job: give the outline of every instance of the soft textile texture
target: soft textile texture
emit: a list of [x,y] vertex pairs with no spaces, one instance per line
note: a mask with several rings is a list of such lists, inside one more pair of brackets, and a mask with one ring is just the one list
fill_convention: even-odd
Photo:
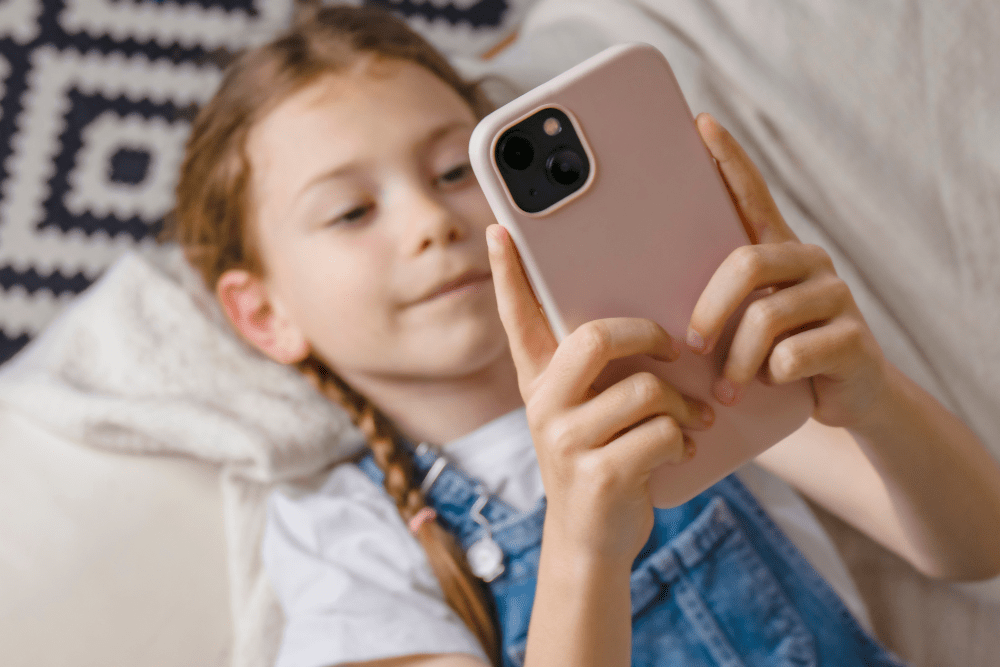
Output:
[[0,373],[0,394],[5,402],[37,416],[62,435],[110,450],[183,453],[228,465],[234,475],[258,482],[270,482],[316,471],[317,458],[362,445],[362,438],[350,439],[346,414],[320,397],[295,370],[272,362],[238,338],[198,278],[175,251],[160,268],[138,255],[127,254],[90,290],[72,305],[24,354],[14,358]]
[[234,628],[233,665],[271,665],[282,626],[280,610],[262,572],[259,553],[267,494],[274,483],[314,473],[363,447],[364,439],[343,410],[324,399],[294,370],[272,362],[251,349],[231,332],[213,298],[176,251],[160,269],[137,255],[127,255],[0,373],[0,400],[67,439],[100,449],[132,453],[175,453],[220,465],[229,565]]

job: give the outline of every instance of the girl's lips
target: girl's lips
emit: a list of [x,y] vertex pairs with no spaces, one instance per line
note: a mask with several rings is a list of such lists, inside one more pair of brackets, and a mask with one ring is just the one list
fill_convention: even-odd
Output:
[[491,278],[492,274],[488,271],[469,270],[453,280],[446,283],[429,295],[419,300],[419,302],[427,301],[451,291],[464,287],[471,284],[481,282]]

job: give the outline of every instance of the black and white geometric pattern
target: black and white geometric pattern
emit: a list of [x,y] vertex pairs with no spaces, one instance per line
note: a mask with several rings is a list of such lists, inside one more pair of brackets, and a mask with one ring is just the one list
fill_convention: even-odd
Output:
[[[92,283],[124,250],[158,253],[154,238],[172,204],[177,172],[189,126],[181,112],[206,101],[219,82],[220,72],[205,56],[218,49],[236,50],[265,40],[286,25],[293,9],[291,0],[0,0],[0,364],[12,356],[48,323],[66,303]],[[466,55],[484,52],[509,30],[532,0],[366,0],[396,11],[446,53]]]

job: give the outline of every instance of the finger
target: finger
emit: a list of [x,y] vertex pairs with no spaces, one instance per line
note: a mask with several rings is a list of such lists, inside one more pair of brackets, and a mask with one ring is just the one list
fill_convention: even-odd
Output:
[[523,398],[527,403],[532,388],[540,375],[544,372],[557,348],[558,343],[535,297],[521,263],[519,254],[509,234],[499,224],[488,226],[486,232],[490,263],[500,319],[507,335]]
[[777,385],[822,375],[835,380],[850,378],[865,355],[865,328],[857,319],[843,316],[832,320],[824,326],[797,333],[776,345],[768,361],[768,373]]
[[717,162],[721,173],[745,221],[752,228],[755,243],[773,243],[797,239],[782,217],[759,171],[744,150],[726,129],[708,113],[697,116],[696,124],[706,146]]
[[663,415],[657,415],[626,432],[595,453],[600,455],[608,469],[619,471],[621,478],[625,480],[647,479],[653,470],[665,464],[680,464],[690,460],[695,456],[696,446],[692,437],[684,433],[679,424],[673,418]]
[[548,398],[553,407],[564,408],[579,405],[592,396],[591,386],[611,360],[637,354],[645,354],[662,361],[673,361],[680,356],[680,347],[665,330],[654,321],[642,318],[607,318],[586,322],[564,339],[552,358],[549,371],[553,380]]
[[727,356],[721,379],[716,383],[717,397],[723,404],[732,405],[738,402],[745,387],[757,375],[781,337],[796,331],[821,325],[842,313],[850,298],[850,293],[842,281],[835,277],[822,277],[783,289],[755,301],[748,306],[737,328]]
[[664,380],[649,372],[638,372],[616,383],[585,403],[573,409],[566,417],[573,426],[559,434],[567,447],[573,447],[574,443],[580,443],[579,448],[603,446],[640,423],[657,415],[671,416],[682,428],[701,430],[708,428],[714,420],[714,411],[707,403],[684,396]]
[[827,254],[818,246],[793,242],[786,243],[742,246],[731,252],[715,272],[700,296],[692,313],[688,334],[688,344],[694,351],[705,354],[713,349],[727,322],[740,307],[751,293],[765,287],[786,285],[802,282],[820,270],[832,269],[832,264]]

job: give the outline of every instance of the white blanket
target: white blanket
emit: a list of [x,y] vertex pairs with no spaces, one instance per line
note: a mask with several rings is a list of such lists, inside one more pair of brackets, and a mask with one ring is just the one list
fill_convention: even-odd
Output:
[[[711,110],[737,136],[763,170],[788,221],[803,240],[821,243],[833,256],[889,357],[964,418],[1000,457],[1000,347],[993,341],[1000,324],[1000,86],[1000,61],[993,46],[1000,31],[1000,5],[990,0],[919,0],[891,3],[813,0],[540,0],[527,15],[518,41],[493,62],[459,61],[460,67],[472,75],[496,70],[511,83],[491,89],[499,100],[525,90],[614,43],[641,40],[659,47],[672,63],[693,111]],[[137,452],[176,451],[223,465],[236,638],[234,665],[270,665],[281,626],[281,614],[261,573],[258,551],[264,497],[275,482],[316,471],[358,448],[362,439],[345,414],[321,400],[302,378],[256,354],[229,332],[210,296],[175,257],[159,270],[134,257],[124,260],[0,375],[0,399],[70,438],[101,448]]]
[[0,400],[70,441],[116,452],[187,455],[220,466],[229,567],[233,632],[232,665],[262,667],[272,665],[284,619],[262,571],[259,552],[267,495],[276,483],[313,474],[364,447],[364,439],[344,411],[320,396],[296,370],[275,363],[253,350],[233,333],[213,298],[174,247],[159,267],[139,255],[127,254],[0,372]]

